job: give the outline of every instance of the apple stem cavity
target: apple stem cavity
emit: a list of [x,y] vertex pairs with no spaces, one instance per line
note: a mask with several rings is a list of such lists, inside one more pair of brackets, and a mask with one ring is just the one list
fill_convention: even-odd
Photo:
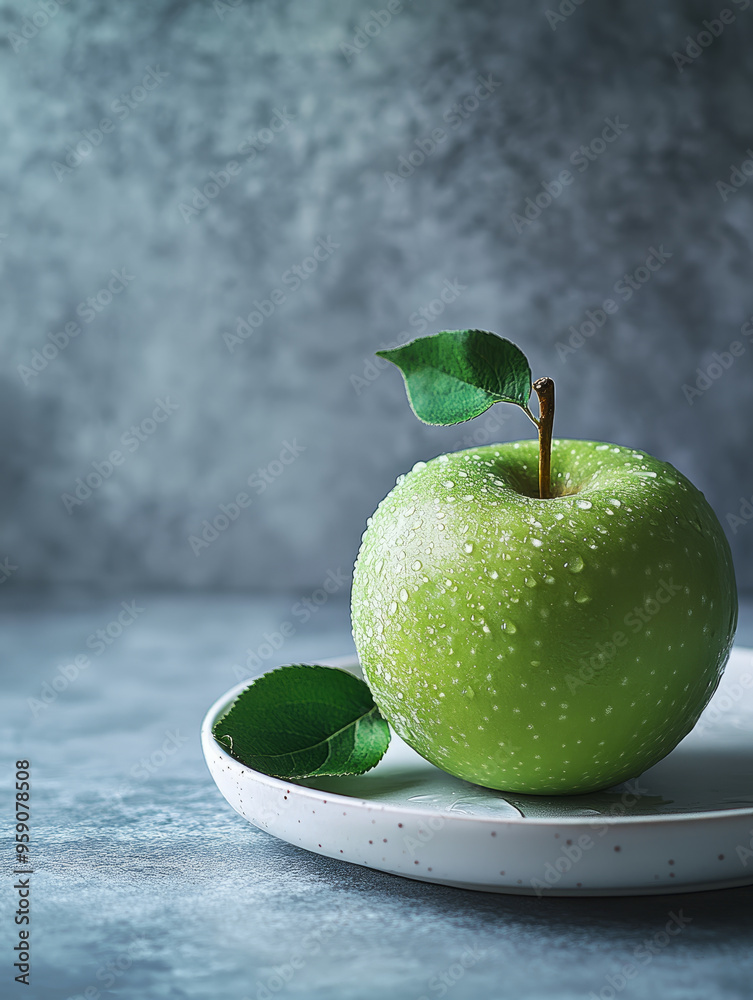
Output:
[[551,450],[555,405],[555,393],[554,382],[551,377],[546,376],[534,381],[533,388],[537,394],[539,402],[539,419],[535,422],[538,428],[539,446],[539,496],[543,499],[551,499]]

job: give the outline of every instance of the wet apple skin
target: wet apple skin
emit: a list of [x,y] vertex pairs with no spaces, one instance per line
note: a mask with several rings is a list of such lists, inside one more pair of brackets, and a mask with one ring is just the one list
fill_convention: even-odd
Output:
[[639,451],[601,442],[554,440],[552,450],[552,499],[537,498],[537,442],[525,441],[473,448],[420,463],[401,479],[370,519],[355,566],[352,596],[353,635],[364,673],[378,706],[397,733],[426,759],[456,776],[491,788],[534,794],[580,793],[604,788],[636,776],[668,754],[692,728],[716,688],[729,655],[737,619],[737,594],[730,550],[720,524],[702,494],[674,467]]

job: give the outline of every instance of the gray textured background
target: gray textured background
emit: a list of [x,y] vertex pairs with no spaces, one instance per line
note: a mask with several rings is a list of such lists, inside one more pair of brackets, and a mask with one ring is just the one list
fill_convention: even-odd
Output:
[[[369,20],[370,3],[245,0],[218,12],[209,0],[119,4],[83,1],[64,6],[16,53],[12,36],[38,8],[36,2],[0,4],[3,47],[1,260],[5,319],[0,340],[0,555],[18,567],[10,581],[184,587],[302,588],[319,584],[329,570],[350,570],[365,519],[399,474],[417,460],[468,443],[530,435],[524,416],[448,429],[425,429],[410,413],[397,372],[381,375],[359,393],[353,384],[375,349],[417,332],[408,317],[436,297],[445,278],[468,286],[429,329],[477,326],[505,334],[525,347],[535,372],[558,380],[558,435],[600,438],[641,447],[676,464],[704,490],[723,522],[751,492],[750,371],[752,347],[690,407],[681,388],[735,339],[753,307],[750,277],[753,181],[723,201],[716,187],[753,142],[750,53],[753,13],[729,1],[737,20],[681,73],[671,58],[720,6],[706,3],[586,2],[554,30],[544,12],[556,4],[413,0],[350,61],[341,49]],[[180,407],[87,501],[68,515],[60,497],[167,395]],[[195,556],[187,537],[245,487],[246,476],[277,457],[286,439],[306,449],[215,543]],[[554,345],[660,244],[673,256],[592,338],[563,363]],[[222,338],[322,237],[341,244],[247,341],[230,353]],[[630,127],[531,224],[518,233],[511,217],[616,115]],[[125,268],[134,279],[42,372],[24,382],[17,369],[75,316],[77,305],[106,285],[112,269]],[[385,178],[474,86],[480,73],[501,85],[394,191]],[[232,158],[242,162],[240,174],[188,223],[178,207]],[[52,165],[108,114],[116,126],[79,165],[59,180]],[[268,125],[277,107],[296,116],[250,163],[238,154],[239,145]],[[112,103],[139,84],[149,66],[170,74],[121,120]],[[741,585],[752,586],[753,526],[730,533]]]

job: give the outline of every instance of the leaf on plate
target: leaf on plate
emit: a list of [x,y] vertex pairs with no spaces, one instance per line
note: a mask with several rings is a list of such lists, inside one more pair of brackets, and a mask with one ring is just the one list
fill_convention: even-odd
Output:
[[394,363],[403,374],[410,403],[415,414],[426,424],[447,425],[466,421],[481,414],[496,402],[510,402],[525,408],[532,390],[531,371],[527,359],[517,345],[493,333],[479,330],[459,330],[442,332],[414,340],[397,348],[375,352],[380,356]]
[[341,669],[319,665],[295,664],[278,668],[257,679],[238,696],[227,712],[213,727],[213,734],[218,743],[237,760],[254,769],[279,778],[298,778],[362,774],[377,764],[390,744],[389,726],[381,716],[365,681]]

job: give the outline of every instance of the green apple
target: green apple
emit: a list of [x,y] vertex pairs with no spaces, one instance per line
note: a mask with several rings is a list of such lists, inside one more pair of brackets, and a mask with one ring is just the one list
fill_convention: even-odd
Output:
[[396,732],[423,757],[458,777],[495,789],[538,794],[581,793],[605,788],[640,774],[665,756],[691,730],[717,686],[731,648],[737,617],[737,596],[730,549],[717,518],[702,494],[676,468],[641,451],[588,440],[551,441],[551,482],[547,497],[538,495],[539,446],[532,440],[473,448],[418,463],[384,499],[369,522],[355,566],[352,596],[353,635],[363,670],[379,709]]

